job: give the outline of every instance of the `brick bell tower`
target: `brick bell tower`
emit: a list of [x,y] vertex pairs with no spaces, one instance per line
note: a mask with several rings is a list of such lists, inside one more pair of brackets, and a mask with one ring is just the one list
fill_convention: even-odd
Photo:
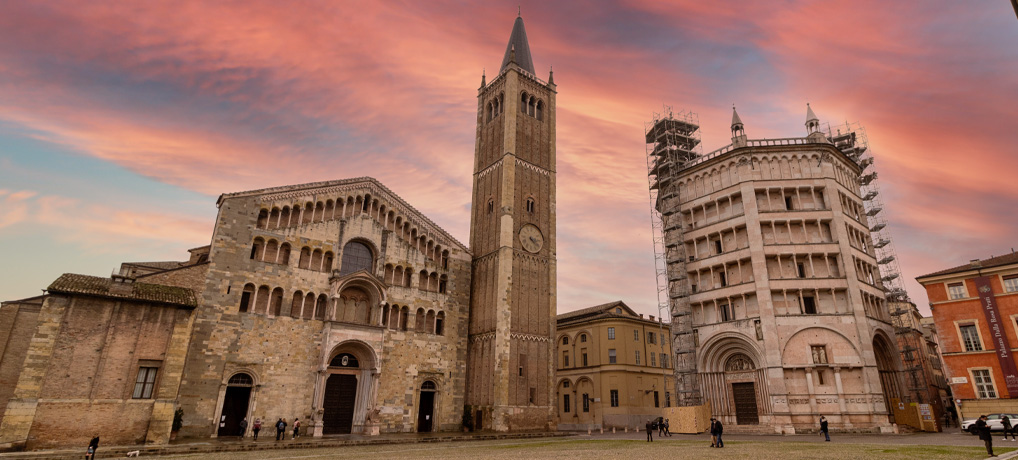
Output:
[[545,429],[554,427],[556,397],[554,390],[554,339],[556,308],[556,133],[556,86],[550,72],[547,83],[536,77],[522,17],[515,21],[499,73],[486,85],[484,75],[479,90],[474,164],[470,246],[473,256],[467,373],[466,404],[474,429],[505,431]]

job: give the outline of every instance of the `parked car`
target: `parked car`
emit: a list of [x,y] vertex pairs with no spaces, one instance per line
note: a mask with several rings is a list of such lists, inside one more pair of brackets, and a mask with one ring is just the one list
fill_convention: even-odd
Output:
[[[987,414],[987,425],[990,427],[991,431],[1002,431],[1003,428],[1001,420],[1004,415],[1008,416],[1011,422],[1012,426],[1018,425],[1018,414],[1004,414],[996,413],[994,414]],[[974,418],[976,419],[964,420],[961,426],[963,430],[975,435],[979,434],[975,430],[975,425],[979,418]]]

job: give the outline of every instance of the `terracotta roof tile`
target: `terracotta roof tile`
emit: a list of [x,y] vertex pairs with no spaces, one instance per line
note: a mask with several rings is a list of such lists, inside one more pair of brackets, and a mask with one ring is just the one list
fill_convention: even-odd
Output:
[[113,282],[112,278],[107,278],[67,273],[61,276],[48,287],[47,291],[54,293],[90,295],[94,296],[125,299],[146,302],[151,302],[183,306],[193,308],[197,307],[197,301],[192,290],[185,288],[153,284],[133,282],[130,293],[117,292],[111,289]]
[[974,267],[969,263],[961,265],[948,269],[943,270],[920,276],[915,279],[917,279],[963,272],[980,268],[987,268],[1011,264],[1018,264],[1018,253],[1013,253],[997,256],[982,260],[980,260],[978,267]]

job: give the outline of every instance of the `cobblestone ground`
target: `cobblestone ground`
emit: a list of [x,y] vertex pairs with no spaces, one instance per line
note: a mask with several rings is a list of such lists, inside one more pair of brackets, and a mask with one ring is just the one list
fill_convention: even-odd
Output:
[[[652,443],[634,440],[554,439],[547,440],[465,442],[354,447],[300,449],[258,452],[240,452],[168,456],[159,458],[215,460],[288,459],[382,459],[389,460],[412,459],[516,459],[530,460],[551,459],[657,459],[680,458],[713,459],[917,459],[925,460],[948,459],[981,459],[987,457],[982,447],[922,445],[850,444],[799,442],[765,442],[735,441],[727,442],[724,449],[709,448],[703,441],[677,440],[656,440]],[[996,453],[999,455],[1016,449],[1001,447]]]

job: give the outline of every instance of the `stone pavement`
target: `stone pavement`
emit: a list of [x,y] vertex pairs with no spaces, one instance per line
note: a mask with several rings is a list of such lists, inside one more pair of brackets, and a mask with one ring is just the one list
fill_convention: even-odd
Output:
[[[352,435],[338,435],[315,438],[299,438],[295,440],[275,441],[273,436],[263,436],[256,442],[249,437],[242,440],[238,438],[188,439],[173,441],[167,445],[107,446],[100,445],[96,458],[125,458],[128,452],[139,450],[142,457],[178,454],[252,451],[374,445],[455,442],[493,440],[516,440],[572,436],[573,433],[547,432],[487,433],[425,433],[389,434],[374,436]],[[65,460],[71,458],[80,458],[84,456],[86,445],[81,448],[37,451],[0,453],[0,460]]]

